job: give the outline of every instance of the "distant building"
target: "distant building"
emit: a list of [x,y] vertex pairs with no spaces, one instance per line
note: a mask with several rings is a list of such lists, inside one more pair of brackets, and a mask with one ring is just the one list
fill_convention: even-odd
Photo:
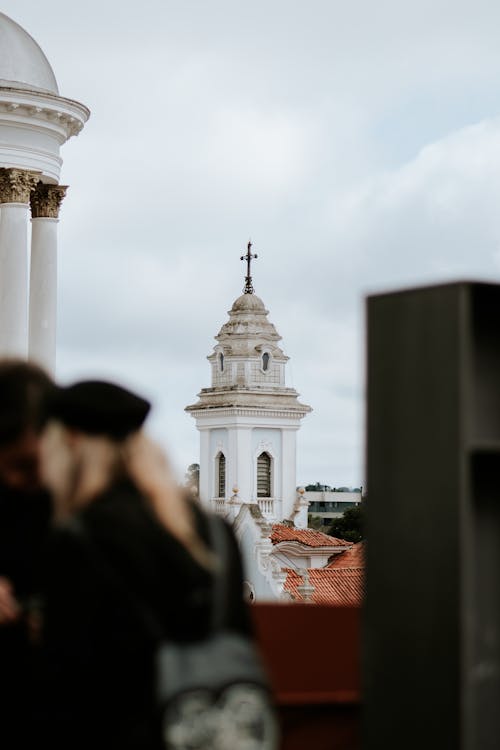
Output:
[[351,508],[356,507],[361,503],[362,497],[362,490],[347,491],[343,490],[311,491],[305,491],[304,496],[309,503],[308,513],[312,515],[321,517],[323,522],[340,517],[347,510]]
[[[275,327],[268,319],[268,311],[260,298],[255,294],[248,271],[244,292],[232,305],[228,319],[216,336],[217,345],[208,357],[211,367],[211,387],[201,389],[198,402],[185,408],[195,419],[200,435],[200,474],[199,493],[202,504],[235,518],[241,504],[255,504],[270,523],[290,519],[297,526],[307,528],[307,502],[296,490],[296,436],[302,418],[311,411],[310,407],[299,402],[297,390],[286,385],[285,369],[288,358],[279,346],[281,338]],[[247,254],[248,264],[253,257],[250,242]]]
[[345,550],[342,554],[336,556],[331,560],[327,566],[329,569],[334,568],[352,568],[363,569],[365,561],[365,542],[361,541],[352,545],[349,549]]
[[[268,312],[262,300],[254,294],[250,272],[252,257],[250,242],[245,259],[248,263],[244,292],[233,304],[229,312],[229,318],[216,336],[217,345],[208,357],[211,367],[211,386],[201,390],[197,402],[185,408],[195,419],[200,435],[200,503],[231,521],[242,550],[245,569],[247,595],[250,600],[303,599],[312,600],[311,584],[307,580],[309,570],[318,585],[321,579],[322,602],[331,589],[332,601],[340,599],[337,589],[348,574],[327,569],[331,560],[352,547],[350,543],[307,528],[309,497],[302,488],[296,488],[296,436],[301,420],[312,408],[299,402],[297,390],[286,385],[285,368],[288,358],[279,346],[281,338],[275,327],[268,319]],[[360,499],[356,493],[335,493],[335,501],[354,504]],[[352,591],[345,596],[353,602]]]
[[295,601],[309,601],[319,604],[324,604],[360,606],[362,602],[364,586],[364,542],[360,542],[346,548],[338,554],[331,558],[330,562],[323,568],[314,568],[304,571],[288,568],[284,586],[285,592]]
[[361,606],[363,597],[364,573],[362,566],[357,568],[332,568],[308,570],[301,575],[300,572],[292,569],[288,570],[285,582],[285,590],[290,599],[297,601],[308,601],[318,604],[326,604],[340,606]]

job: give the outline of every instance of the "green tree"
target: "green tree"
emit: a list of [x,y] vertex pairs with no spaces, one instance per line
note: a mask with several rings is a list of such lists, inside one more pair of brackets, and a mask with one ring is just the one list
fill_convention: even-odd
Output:
[[199,497],[199,477],[200,467],[198,463],[194,463],[188,466],[185,476],[185,485],[191,492],[195,497]]
[[364,540],[364,526],[363,522],[364,510],[364,505],[361,503],[355,507],[347,509],[341,517],[332,520],[327,533],[332,536],[355,543]]
[[320,516],[312,514],[308,514],[308,528],[310,528],[316,530],[321,530],[321,529],[323,525],[323,518]]

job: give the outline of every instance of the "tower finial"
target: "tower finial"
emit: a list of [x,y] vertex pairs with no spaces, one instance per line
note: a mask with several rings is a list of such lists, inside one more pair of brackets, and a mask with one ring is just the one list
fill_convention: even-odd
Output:
[[246,260],[247,264],[247,274],[245,278],[245,285],[243,290],[244,294],[254,294],[254,289],[252,284],[251,267],[251,263],[252,259],[256,259],[258,257],[257,254],[252,254],[251,250],[252,244],[250,239],[247,245],[247,251],[246,255],[241,256],[239,260]]

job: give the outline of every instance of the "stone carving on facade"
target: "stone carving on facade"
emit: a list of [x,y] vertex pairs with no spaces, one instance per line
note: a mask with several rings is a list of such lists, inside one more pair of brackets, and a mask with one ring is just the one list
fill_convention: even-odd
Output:
[[244,515],[248,512],[256,524],[260,538],[256,542],[254,547],[257,566],[261,573],[265,573],[270,570],[271,562],[271,555],[274,548],[270,538],[272,531],[272,525],[266,520],[257,504],[249,503],[243,503],[239,514],[236,519],[235,530],[238,531],[244,521]]
[[244,386],[246,381],[245,365],[241,362],[237,363],[237,370],[236,381],[237,385],[242,386]]
[[41,173],[14,168],[0,168],[0,203],[29,203],[30,195],[39,181]]
[[304,488],[300,487],[297,491],[297,494],[292,513],[288,520],[294,525],[295,518],[300,512],[303,508],[309,508],[310,502],[306,496]]
[[255,521],[260,530],[261,536],[263,538],[271,535],[272,530],[272,526],[266,518],[263,515],[259,507],[256,503],[249,503],[244,504]]
[[315,590],[315,588],[311,583],[309,579],[309,570],[306,568],[301,568],[296,571],[302,578],[302,582],[297,588],[298,593],[302,596],[303,601],[308,602],[312,602],[312,596]]
[[273,579],[280,588],[283,588],[287,575],[287,574],[283,567],[275,560],[271,559],[271,570]]
[[258,567],[263,574],[271,570],[271,554],[273,550],[273,545],[269,537],[265,537],[255,544]]
[[32,218],[51,218],[58,219],[60,206],[66,194],[67,186],[45,184],[39,182],[36,188],[31,194],[30,198]]
[[232,494],[229,501],[229,504],[236,505],[240,505],[242,504],[242,500],[239,496],[239,488],[235,485],[232,489]]
[[263,452],[267,452],[271,455],[275,455],[273,453],[273,446],[271,442],[267,441],[260,441],[257,448],[256,455],[260,455]]

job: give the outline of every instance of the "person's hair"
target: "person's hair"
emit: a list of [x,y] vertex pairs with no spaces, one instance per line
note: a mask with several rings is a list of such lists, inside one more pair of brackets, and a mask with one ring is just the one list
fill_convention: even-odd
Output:
[[[60,489],[52,486],[54,515],[57,521],[63,521],[83,507],[97,498],[120,478],[127,477],[131,480],[160,523],[178,540],[201,566],[211,570],[217,567],[217,559],[198,533],[192,502],[177,485],[164,450],[141,430],[123,439],[119,439],[104,435],[98,436],[79,431],[74,431],[56,420],[51,420],[47,425],[44,437],[46,442],[45,463],[55,461],[67,451],[77,451],[78,469],[75,480]],[[72,440],[68,442],[69,432],[73,432]],[[80,435],[76,445],[74,441],[76,435]],[[51,474],[57,476],[57,471]]]
[[190,553],[199,564],[208,569],[212,569],[217,566],[217,558],[201,538],[197,530],[191,502],[186,492],[176,486],[167,457],[162,448],[141,431],[128,438],[124,444],[122,454],[126,472],[150,504],[158,520]]
[[52,382],[48,374],[38,366],[21,360],[11,359],[2,359],[0,363],[0,447],[14,442],[18,439],[28,430],[33,430],[38,433],[41,428],[41,408],[47,394],[52,386]]

